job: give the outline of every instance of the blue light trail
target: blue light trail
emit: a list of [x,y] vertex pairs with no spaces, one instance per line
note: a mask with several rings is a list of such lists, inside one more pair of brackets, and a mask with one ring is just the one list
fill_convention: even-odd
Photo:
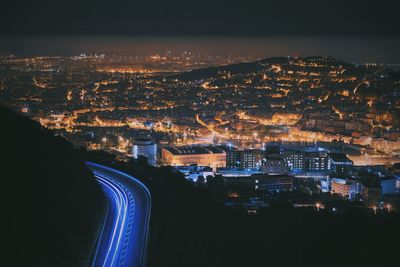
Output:
[[139,181],[133,177],[114,169],[98,164],[87,162],[88,167],[90,168],[107,196],[108,204],[105,218],[99,236],[92,262],[92,267],[112,267],[116,266],[120,267],[124,266],[141,267],[145,266],[147,234],[150,216],[151,198],[149,190]]

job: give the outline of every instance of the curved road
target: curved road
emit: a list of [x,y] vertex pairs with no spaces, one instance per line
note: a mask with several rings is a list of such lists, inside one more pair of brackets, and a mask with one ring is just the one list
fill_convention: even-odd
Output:
[[143,267],[145,264],[147,235],[150,216],[151,202],[151,197],[147,188],[139,181],[131,176],[117,170],[98,164],[87,162],[87,166],[91,169],[97,180],[102,187],[107,197],[108,202],[107,211],[95,249],[91,266],[111,267],[118,266]]

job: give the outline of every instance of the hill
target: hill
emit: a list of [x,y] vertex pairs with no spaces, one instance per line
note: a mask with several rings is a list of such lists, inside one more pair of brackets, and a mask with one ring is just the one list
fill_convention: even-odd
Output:
[[[233,75],[241,75],[260,72],[265,71],[269,66],[274,65],[289,65],[293,62],[302,61],[307,62],[316,62],[326,64],[326,67],[331,67],[340,65],[343,66],[353,66],[350,64],[345,62],[331,57],[326,57],[314,56],[312,57],[297,58],[289,57],[272,57],[259,60],[251,62],[246,62],[234,64],[204,68],[197,69],[179,74],[178,73],[175,77],[181,80],[191,81],[196,80],[212,78],[216,78],[222,73],[229,73]],[[303,65],[301,69],[305,69]]]
[[9,262],[8,266],[85,266],[89,258],[99,224],[102,218],[102,211],[105,203],[102,192],[91,173],[80,159],[67,141],[44,128],[38,123],[0,107],[0,116],[2,124],[0,143],[2,148],[1,171],[1,178],[2,217],[6,224],[4,231],[2,243],[6,245],[5,262]]

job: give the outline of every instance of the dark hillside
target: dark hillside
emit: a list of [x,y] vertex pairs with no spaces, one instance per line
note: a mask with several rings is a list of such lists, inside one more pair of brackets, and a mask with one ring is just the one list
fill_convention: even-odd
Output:
[[102,192],[91,173],[80,159],[67,141],[60,137],[55,136],[38,123],[0,107],[1,129],[1,183],[2,219],[7,223],[3,227],[2,243],[6,246],[5,260],[2,256],[2,262],[8,262],[5,266],[84,266],[88,260],[98,226],[101,220],[104,203]]
[[270,58],[258,61],[233,64],[224,66],[220,66],[205,68],[198,69],[176,75],[176,78],[184,80],[192,80],[205,79],[215,77],[218,73],[223,72],[230,72],[234,74],[240,74],[260,71],[264,69],[265,65],[279,63],[283,64],[288,63],[289,59],[286,57],[277,57],[275,58]]

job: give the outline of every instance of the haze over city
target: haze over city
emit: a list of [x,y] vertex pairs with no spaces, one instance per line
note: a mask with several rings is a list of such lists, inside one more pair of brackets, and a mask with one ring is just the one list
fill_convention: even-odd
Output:
[[287,36],[281,37],[214,37],[210,36],[186,37],[181,36],[173,37],[163,37],[93,36],[58,36],[20,37],[0,38],[0,52],[22,56],[69,56],[78,55],[83,52],[87,53],[126,56],[163,55],[168,51],[179,53],[186,51],[191,51],[198,54],[209,54],[229,58],[233,61],[242,60],[250,60],[280,56],[304,56],[315,55],[336,57],[351,63],[364,63],[373,62],[389,64],[399,64],[400,58],[398,51],[400,41],[399,37],[348,37],[338,36],[320,37],[316,36],[296,37]]

